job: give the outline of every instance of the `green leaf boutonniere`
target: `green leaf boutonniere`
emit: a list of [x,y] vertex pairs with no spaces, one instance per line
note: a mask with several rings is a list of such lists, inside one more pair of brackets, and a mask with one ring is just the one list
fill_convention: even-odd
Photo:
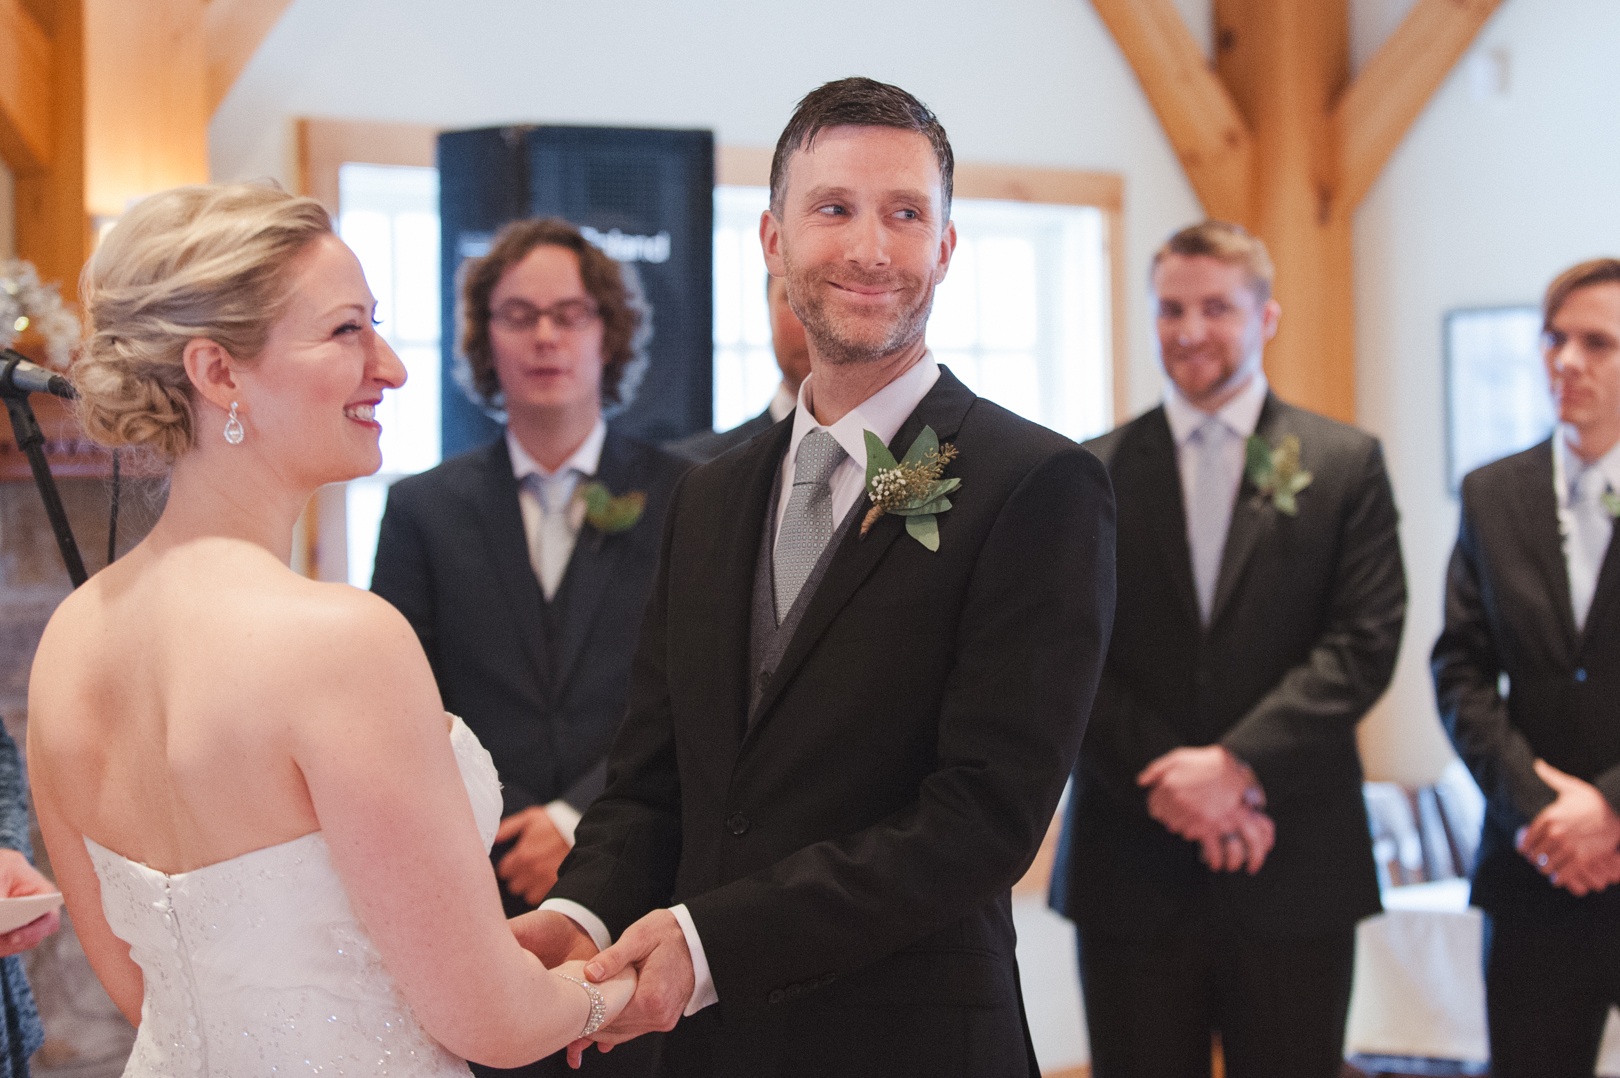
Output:
[[1297,495],[1312,483],[1313,474],[1300,468],[1300,442],[1296,435],[1286,435],[1276,447],[1272,447],[1260,435],[1252,435],[1247,439],[1245,477],[1257,490],[1261,499],[1269,499],[1278,511],[1291,517],[1298,515]]
[[1612,490],[1608,490],[1600,497],[1601,503],[1611,519],[1620,519],[1620,495]]
[[937,515],[952,508],[947,495],[960,487],[960,478],[941,479],[945,465],[957,456],[957,450],[949,443],[941,445],[932,427],[925,426],[901,461],[897,462],[878,436],[869,430],[864,432],[867,453],[866,492],[873,505],[862,522],[860,533],[862,537],[884,513],[905,516],[907,532],[931,552],[939,549]]
[[614,497],[601,482],[590,482],[580,486],[574,495],[585,505],[585,520],[601,534],[618,534],[632,529],[640,519],[645,507],[646,495],[643,491],[632,491]]

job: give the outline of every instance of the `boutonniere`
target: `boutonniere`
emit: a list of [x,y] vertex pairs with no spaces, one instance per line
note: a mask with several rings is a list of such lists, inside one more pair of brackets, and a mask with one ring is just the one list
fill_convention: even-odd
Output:
[[1611,519],[1620,519],[1620,494],[1608,489],[1600,498],[1601,503]]
[[941,445],[931,426],[925,426],[901,461],[897,462],[878,436],[869,430],[864,432],[867,455],[865,491],[873,505],[861,523],[860,533],[863,537],[878,519],[886,513],[905,517],[907,533],[932,552],[939,548],[937,515],[952,508],[947,495],[960,487],[960,478],[942,479],[941,475],[947,463],[957,456],[957,450],[949,443]]
[[632,529],[640,519],[645,507],[646,495],[643,491],[632,491],[614,497],[603,483],[593,481],[582,485],[576,491],[575,496],[585,507],[585,521],[602,534],[618,534]]
[[1296,435],[1286,435],[1276,447],[1270,446],[1263,437],[1256,434],[1247,438],[1245,477],[1256,489],[1261,500],[1268,499],[1278,511],[1291,517],[1298,515],[1297,495],[1312,483],[1313,474],[1300,468],[1300,442]]

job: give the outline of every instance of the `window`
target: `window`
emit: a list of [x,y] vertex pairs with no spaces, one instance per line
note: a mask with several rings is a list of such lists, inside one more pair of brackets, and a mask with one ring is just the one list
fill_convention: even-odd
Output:
[[[972,390],[1025,417],[1076,439],[1103,433],[1113,421],[1112,367],[1108,322],[1110,283],[1104,212],[1093,206],[956,198],[952,210],[959,241],[948,275],[937,291],[926,337],[936,356]],[[714,424],[723,431],[762,412],[780,382],[771,350],[765,294],[766,273],[758,238],[758,222],[769,201],[765,187],[723,186],[716,188],[714,345]]]

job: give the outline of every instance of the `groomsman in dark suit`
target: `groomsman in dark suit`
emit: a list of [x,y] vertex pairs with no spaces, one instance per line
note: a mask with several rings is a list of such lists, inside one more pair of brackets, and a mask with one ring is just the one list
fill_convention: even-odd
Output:
[[776,147],[771,207],[760,222],[765,257],[807,330],[813,366],[791,421],[690,473],[670,505],[659,572],[634,664],[629,715],[610,756],[608,789],[586,814],[552,897],[520,926],[520,939],[552,958],[617,941],[586,966],[594,978],[633,962],[641,978],[631,1007],[597,1039],[612,1043],[647,1029],[667,1029],[664,1074],[710,1077],[1037,1078],[1018,983],[1009,890],[1032,862],[1080,744],[1113,609],[1113,503],[1101,464],[1077,445],[975,396],[928,354],[923,327],[956,243],[949,212],[953,158],[942,126],[922,104],[899,88],[856,77],[825,85],[804,98]]
[[1076,776],[1054,879],[1054,905],[1077,922],[1085,1004],[1096,1077],[1209,1075],[1212,1032],[1220,1033],[1229,1075],[1338,1076],[1341,1066],[1357,920],[1380,909],[1354,729],[1392,676],[1404,618],[1406,594],[1393,499],[1379,445],[1359,430],[1284,403],[1269,392],[1260,361],[1281,313],[1271,294],[1272,266],[1262,243],[1235,225],[1209,221],[1176,234],[1155,254],[1152,276],[1161,357],[1168,380],[1165,403],[1090,444],[1109,468],[1118,504],[1118,605],[1114,633]]
[[[504,817],[493,854],[509,915],[532,909],[551,887],[581,813],[603,787],[607,747],[625,712],[631,655],[656,566],[662,517],[686,463],[607,429],[602,413],[628,404],[645,361],[646,312],[632,279],[565,220],[518,221],[499,232],[488,255],[469,266],[462,282],[462,347],[471,388],[483,406],[506,413],[507,427],[494,442],[392,486],[379,537],[372,589],[401,609],[422,639],[447,709],[461,715],[490,751],[503,785]],[[655,1046],[649,1042],[616,1056],[595,1056],[589,1064],[596,1073],[647,1074]],[[519,1074],[566,1072],[561,1054]]]
[[706,462],[768,430],[789,415],[795,406],[799,387],[810,372],[809,350],[804,328],[788,303],[785,279],[774,277],[767,277],[767,302],[774,356],[783,377],[765,412],[724,432],[702,431],[667,445],[666,449],[675,455],[700,463]]
[[1455,747],[1486,795],[1488,807],[1473,884],[1473,902],[1486,912],[1486,982],[1492,1073],[1497,1078],[1592,1076],[1608,1009],[1620,1001],[1620,842],[1620,544],[1611,542],[1620,491],[1620,260],[1602,259],[1576,265],[1551,283],[1544,301],[1544,357],[1560,423],[1550,440],[1470,473],[1463,481],[1460,531],[1447,579],[1445,627],[1433,650],[1432,666],[1441,714]]

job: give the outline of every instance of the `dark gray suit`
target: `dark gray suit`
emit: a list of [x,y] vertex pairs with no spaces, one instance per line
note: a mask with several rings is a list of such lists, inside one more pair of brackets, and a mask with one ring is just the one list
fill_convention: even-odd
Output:
[[[1053,905],[1080,926],[1086,999],[1097,1074],[1182,1074],[1181,1061],[1208,1074],[1210,1027],[1223,1028],[1230,1066],[1245,1056],[1239,1024],[1268,1016],[1293,1030],[1283,1037],[1256,1030],[1261,1058],[1299,1048],[1291,1074],[1338,1073],[1355,921],[1380,909],[1354,729],[1392,677],[1404,619],[1406,592],[1392,495],[1379,444],[1366,433],[1267,396],[1255,432],[1272,444],[1296,434],[1312,484],[1298,496],[1298,516],[1283,515],[1244,479],[1237,494],[1208,626],[1200,624],[1176,449],[1163,407],[1155,409],[1089,444],[1108,466],[1118,505],[1118,612],[1091,724],[1082,750],[1053,881]],[[1266,792],[1276,843],[1259,874],[1212,872],[1201,863],[1198,847],[1151,819],[1137,774],[1175,747],[1218,744],[1252,766]],[[1211,992],[1234,948],[1255,968],[1315,966],[1320,977],[1275,1001],[1241,988]],[[1145,968],[1137,953],[1147,947],[1166,958],[1162,978]]]
[[705,463],[771,429],[776,423],[768,409],[759,415],[731,429],[722,432],[701,431],[665,445],[664,449],[668,452],[696,463]]

